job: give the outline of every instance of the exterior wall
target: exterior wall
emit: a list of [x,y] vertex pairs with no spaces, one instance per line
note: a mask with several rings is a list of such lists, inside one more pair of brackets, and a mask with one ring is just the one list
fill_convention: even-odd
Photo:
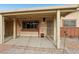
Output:
[[42,22],[40,22],[39,31],[39,35],[40,37],[41,33],[44,33],[44,36],[48,35],[47,34],[47,22],[40,21]]
[[[64,35],[64,31],[66,31],[69,37],[72,36],[70,37],[75,37],[73,36],[78,37],[79,35],[79,15],[78,17],[79,12],[77,11],[75,12],[69,13],[69,14],[63,17],[61,17],[61,24],[60,22],[61,26],[61,37],[65,36]],[[23,31],[21,27],[22,26],[21,22],[22,22],[21,18],[20,20],[15,19],[17,20],[17,26],[16,24],[17,28],[17,36],[40,36],[42,32],[43,33],[44,33],[45,36],[48,35],[52,37],[53,37],[53,32],[54,34],[53,30],[54,32],[54,25],[53,21],[48,21],[44,22],[41,20],[44,18],[36,18],[39,22],[39,30],[35,31]],[[67,20],[68,19],[72,20],[75,19],[76,21],[76,27],[72,28],[67,28],[63,27],[63,20]],[[11,22],[10,23],[9,21],[5,23],[5,28],[6,28],[5,32],[5,36],[9,36],[12,35],[12,31],[14,30],[9,31],[8,28],[10,29],[14,28],[11,26],[13,26]],[[52,20],[52,18],[50,19]],[[32,18],[31,20],[33,20]],[[47,20],[49,20],[48,18]],[[28,20],[29,20],[29,19],[28,18]],[[10,28],[11,27],[13,28]]]
[[[74,12],[70,13],[64,17],[61,17],[61,23],[62,21],[61,26],[61,37],[65,36],[64,31],[68,32],[67,33],[67,37],[78,37],[79,35],[79,18],[78,14],[79,16],[79,11]],[[63,27],[63,20],[68,20],[68,19],[72,20],[76,20],[76,27],[69,28],[65,27]]]
[[[38,30],[32,31],[30,31],[22,30],[22,19],[18,20],[17,21],[17,36],[40,36],[42,32],[43,34],[44,32],[45,37],[47,34],[47,23],[46,22],[42,22],[42,19],[38,19],[39,23],[38,28]],[[32,18],[32,20],[33,20],[33,19]],[[26,19],[26,21],[27,21],[27,20]],[[39,20],[40,20],[41,21],[39,21]]]
[[4,19],[4,26],[5,26],[4,31],[5,35],[4,33],[4,42],[6,42],[13,38],[13,23],[12,19]]
[[48,21],[47,24],[47,35],[51,37],[52,38],[53,38],[54,30],[54,21]]
[[5,37],[8,37],[13,35],[13,23],[12,19],[9,19],[5,21]]
[[[17,26],[17,36],[38,36],[38,31],[31,31],[29,30],[29,31],[25,30],[22,29],[22,20],[21,21],[19,20],[19,21],[17,21],[17,25],[16,26]],[[19,21],[20,21],[20,22]]]

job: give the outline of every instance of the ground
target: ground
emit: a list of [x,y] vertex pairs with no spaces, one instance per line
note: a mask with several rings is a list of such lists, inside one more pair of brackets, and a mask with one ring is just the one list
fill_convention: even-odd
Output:
[[[48,54],[57,53],[61,53],[62,51],[63,50],[58,50],[50,48],[38,48],[34,47],[22,46],[9,45],[2,45],[0,46],[1,50],[0,48],[0,53],[5,54]],[[2,47],[1,48],[1,46],[2,46]]]
[[[5,42],[5,43],[0,45],[0,53],[3,54],[64,54],[62,53],[67,54],[72,54],[70,53],[75,54],[79,53],[79,42],[78,38],[72,38],[74,39],[70,38],[62,38],[61,41],[61,48],[59,49],[57,49],[53,43],[53,41],[52,41],[45,37],[45,38],[31,37],[20,37],[16,39],[12,39],[7,42]],[[63,44],[65,43],[65,45]],[[64,41],[65,39],[65,42]]]

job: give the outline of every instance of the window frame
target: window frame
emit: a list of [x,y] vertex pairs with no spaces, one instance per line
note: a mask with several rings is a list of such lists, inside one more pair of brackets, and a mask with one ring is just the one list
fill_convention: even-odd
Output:
[[[22,21],[22,30],[37,30],[38,29],[39,21],[35,20],[31,21],[24,21],[26,20]],[[27,25],[25,29],[23,26],[23,22],[30,23],[29,25],[32,27],[28,28],[27,29]],[[32,26],[34,21],[34,23],[37,22],[38,24],[36,28],[32,28],[35,26]],[[32,23],[32,24],[31,25],[31,23]]]
[[[64,19],[63,22],[63,27],[76,27],[76,19]],[[72,25],[65,25],[65,21],[75,21],[75,24],[71,26]]]

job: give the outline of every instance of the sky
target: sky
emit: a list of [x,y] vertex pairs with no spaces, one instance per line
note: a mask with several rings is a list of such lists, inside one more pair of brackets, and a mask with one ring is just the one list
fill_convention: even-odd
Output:
[[40,7],[53,6],[60,6],[64,4],[0,4],[0,10],[12,10],[24,8],[29,8]]

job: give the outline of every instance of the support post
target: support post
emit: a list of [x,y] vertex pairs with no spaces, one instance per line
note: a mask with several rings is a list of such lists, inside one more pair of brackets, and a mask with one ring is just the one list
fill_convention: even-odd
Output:
[[54,44],[56,45],[56,33],[57,35],[56,30],[56,18],[54,16],[54,35],[53,33],[54,37],[53,36],[54,40]]
[[5,33],[4,28],[4,18],[1,14],[0,17],[0,43],[1,45],[4,41],[4,31]]
[[13,22],[13,39],[16,39],[16,19],[14,17]]
[[60,48],[60,19],[61,21],[60,16],[60,10],[57,10],[57,27],[56,25],[57,29],[56,27],[57,31],[56,37],[57,39],[57,48]]

